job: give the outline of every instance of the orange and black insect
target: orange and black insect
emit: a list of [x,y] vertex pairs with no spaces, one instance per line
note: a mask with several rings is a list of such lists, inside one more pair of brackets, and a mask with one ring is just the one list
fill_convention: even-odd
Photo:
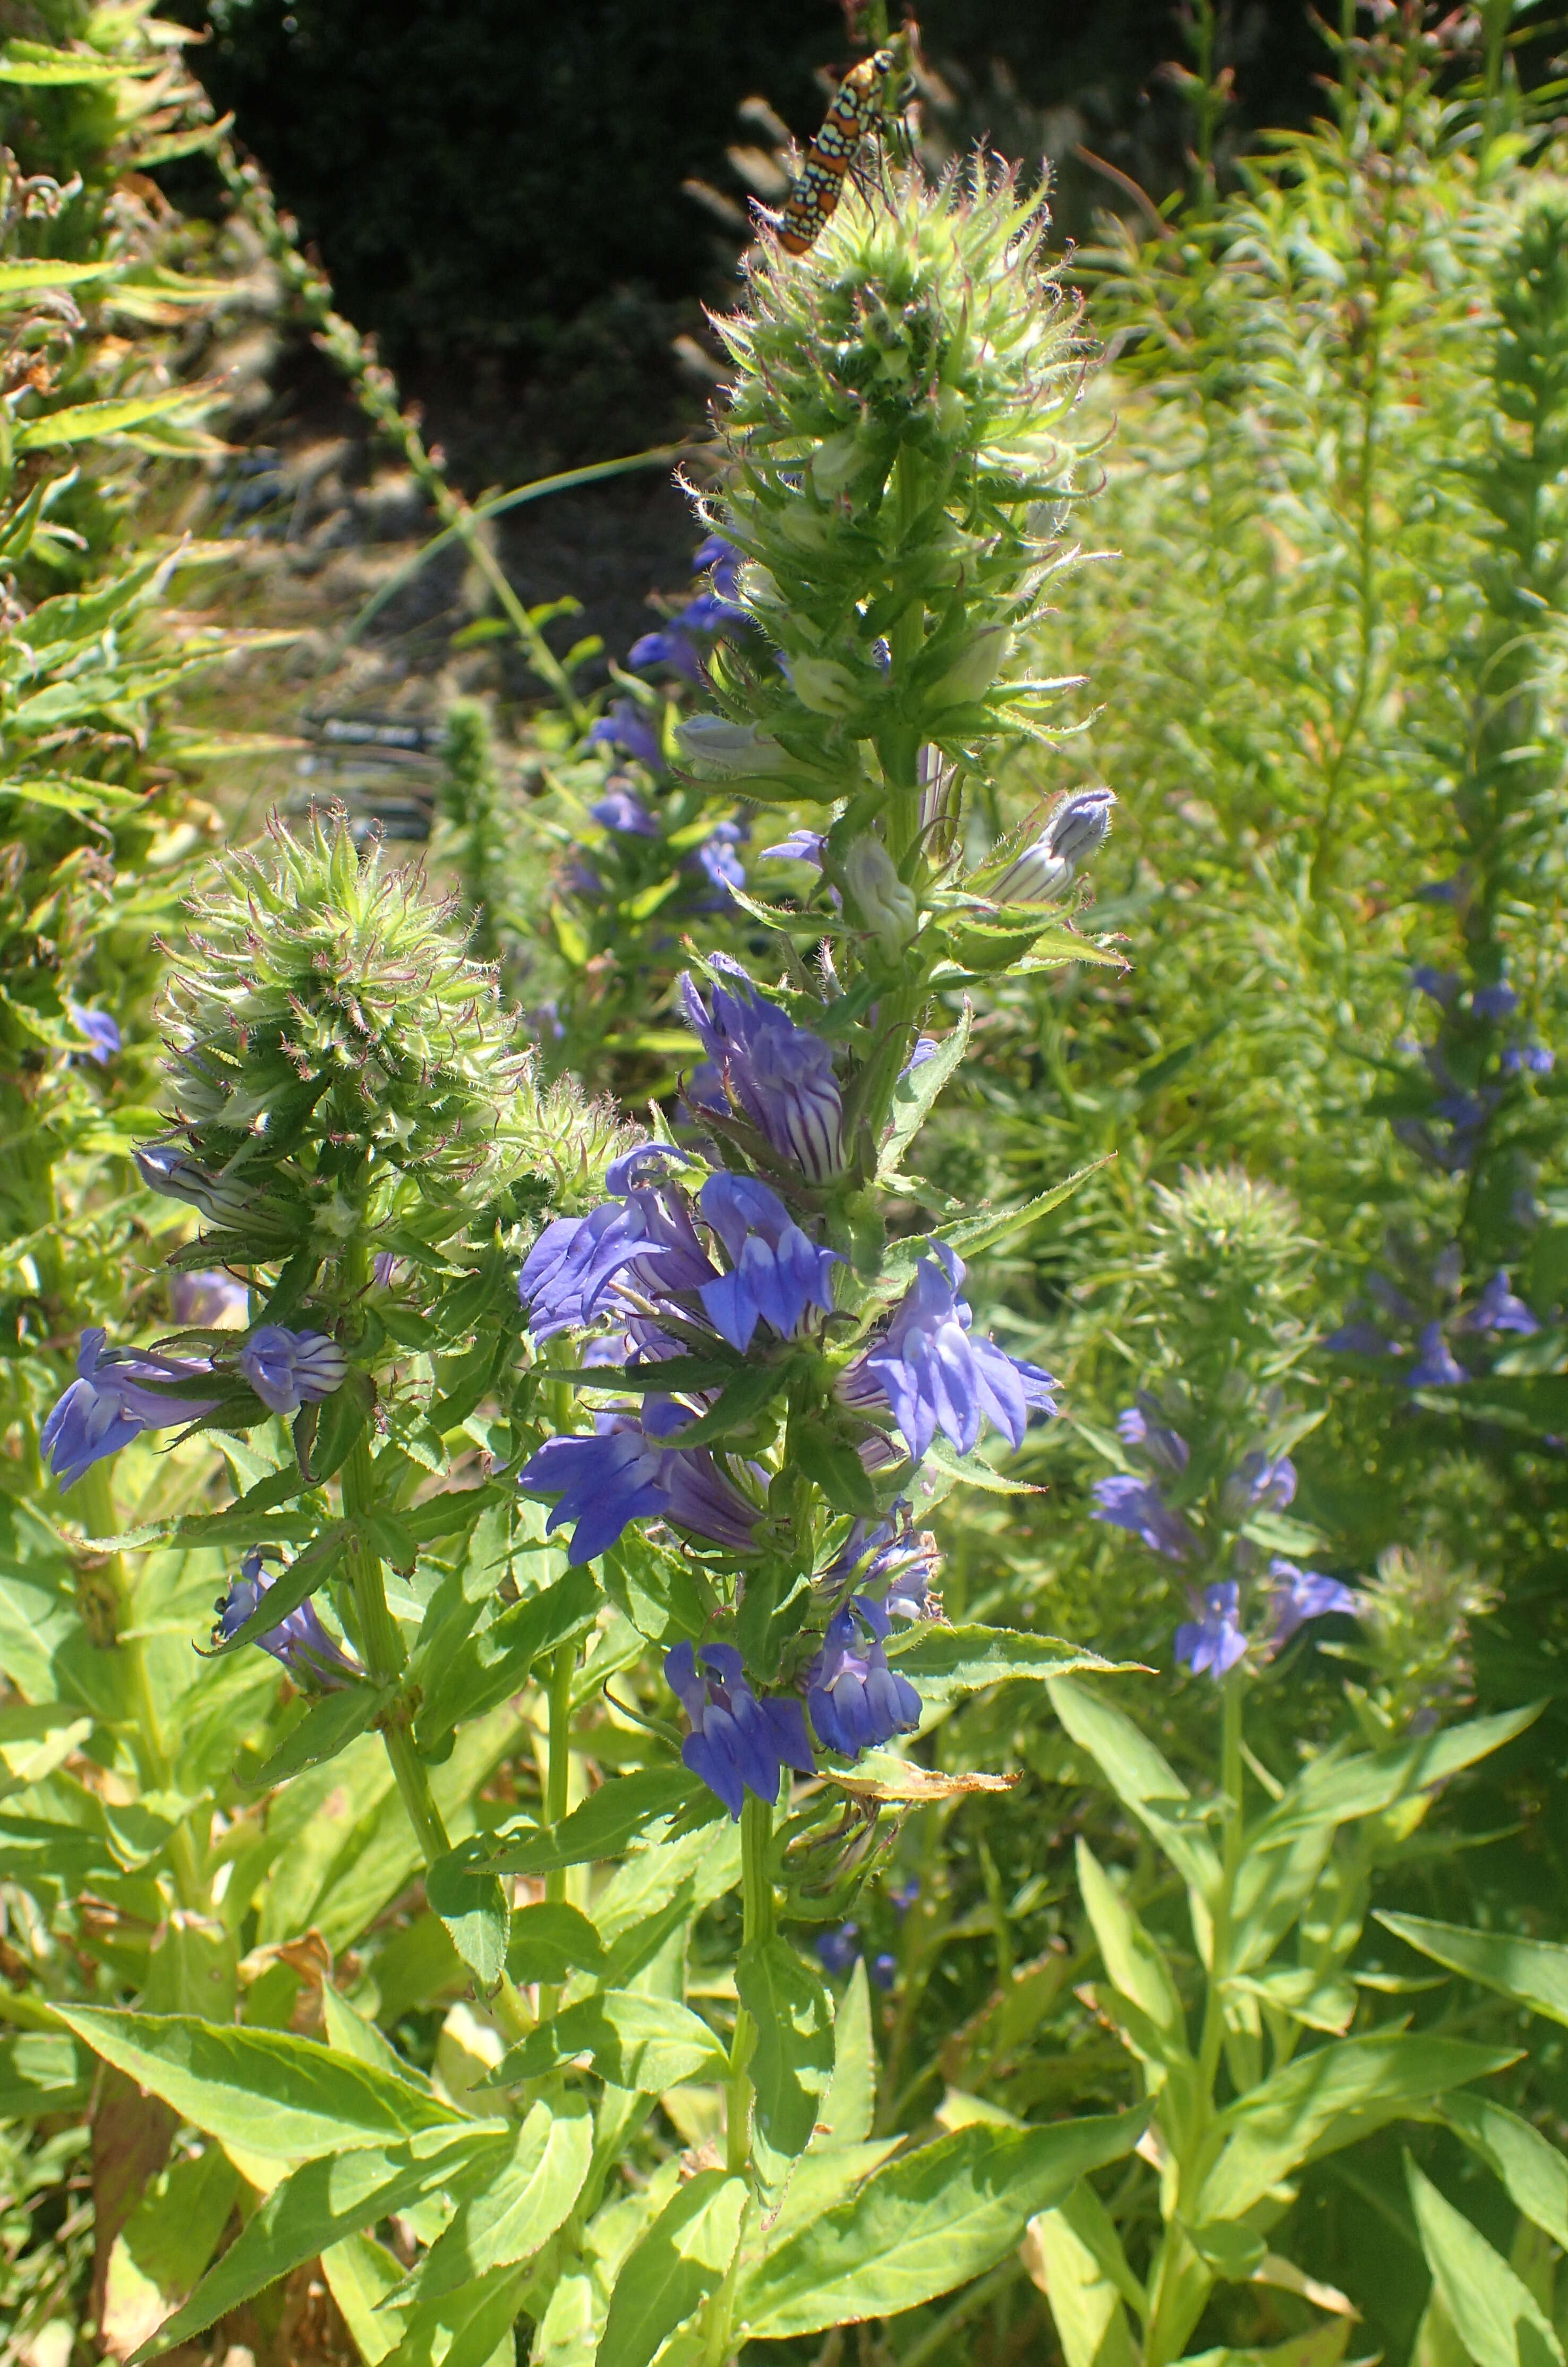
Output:
[[880,108],[883,85],[896,62],[891,49],[881,49],[852,69],[840,84],[784,210],[779,234],[784,250],[795,256],[807,252],[826,227],[838,205],[846,172]]

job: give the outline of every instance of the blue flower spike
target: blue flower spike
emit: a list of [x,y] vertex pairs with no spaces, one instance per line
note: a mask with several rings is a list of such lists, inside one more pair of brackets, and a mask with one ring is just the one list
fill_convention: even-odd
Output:
[[725,1806],[733,1820],[739,1820],[746,1791],[771,1806],[776,1802],[784,1767],[809,1776],[817,1772],[802,1709],[797,1700],[759,1699],[745,1677],[739,1651],[728,1645],[682,1643],[665,1657],[665,1678],[681,1701],[692,1727],[682,1745],[682,1761]]

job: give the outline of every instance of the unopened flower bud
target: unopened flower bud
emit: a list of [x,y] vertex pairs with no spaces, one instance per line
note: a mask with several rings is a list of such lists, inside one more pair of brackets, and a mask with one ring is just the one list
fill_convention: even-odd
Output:
[[991,892],[997,903],[1051,901],[1062,894],[1080,866],[1093,856],[1109,834],[1114,794],[1107,788],[1097,787],[1073,794],[1057,808],[1041,836],[1020,855],[997,881]]
[[929,703],[933,709],[969,705],[984,697],[996,680],[1012,646],[1012,634],[1008,627],[993,624],[977,631],[954,663],[941,676],[929,694]]
[[859,430],[850,429],[830,436],[818,446],[811,459],[809,471],[813,486],[821,496],[830,499],[844,490],[861,467],[863,447]]
[[869,836],[855,840],[843,860],[844,880],[884,955],[891,961],[914,934],[919,912],[913,892],[901,879],[883,843]]
[[795,659],[790,668],[790,683],[801,703],[814,712],[834,718],[845,716],[860,702],[855,679],[846,667],[832,660],[811,658]]
[[737,724],[720,716],[699,714],[690,717],[677,729],[676,741],[683,758],[718,772],[737,776],[776,772],[788,768],[789,757],[776,741],[750,725]]
[[213,1222],[232,1228],[243,1222],[251,1195],[243,1187],[210,1174],[170,1144],[141,1146],[133,1150],[133,1161],[144,1184],[154,1192],[193,1206]]

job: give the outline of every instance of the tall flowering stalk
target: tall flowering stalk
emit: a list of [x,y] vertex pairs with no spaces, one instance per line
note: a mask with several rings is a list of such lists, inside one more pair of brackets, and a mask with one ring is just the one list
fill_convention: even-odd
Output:
[[[814,823],[770,850],[803,884],[775,905],[728,885],[771,957],[694,957],[678,991],[693,1049],[676,1106],[637,1142],[561,1087],[546,1093],[487,973],[462,958],[419,896],[359,858],[341,826],[233,863],[197,921],[169,996],[176,1111],[142,1176],[199,1220],[182,1266],[249,1277],[246,1331],[188,1331],[130,1360],[94,1339],[51,1433],[62,1481],[144,1427],[272,1428],[278,1463],[223,1523],[254,1546],[220,1607],[216,1651],[261,1645],[313,1697],[280,1764],[311,1766],[376,1727],[427,1860],[426,1892],[511,2046],[490,2080],[523,2106],[500,2194],[468,2192],[496,2124],[477,2121],[449,2183],[459,2214],[407,2280],[408,2344],[471,2282],[489,2354],[520,2310],[536,2321],[535,2356],[724,2362],[743,2344],[917,2305],[997,2265],[1041,2203],[1136,2141],[1136,2116],[963,2130],[887,2167],[868,2154],[872,2050],[863,1991],[836,2013],[817,1957],[779,1926],[836,1927],[910,1804],[998,1780],[940,1776],[902,1756],[930,1708],[968,1689],[1103,1664],[1050,1639],[943,1622],[923,1512],[967,1477],[1010,1485],[980,1455],[1055,1414],[1055,1383],[975,1325],[967,1263],[1070,1189],[894,1236],[889,1216],[920,1197],[903,1154],[968,1045],[966,990],[1014,964],[1117,959],[1071,926],[1065,901],[1110,824],[1110,792],[1083,791],[972,862],[970,807],[1020,742],[1044,742],[1062,684],[1031,677],[1021,652],[1063,549],[1083,353],[1075,309],[1043,264],[1043,210],[985,159],[934,189],[912,175],[845,203],[805,259],[765,239],[738,317],[722,489],[704,506],[716,594],[688,650],[719,707],[681,729],[682,797],[812,806]],[[449,1840],[432,1781],[467,1723],[532,1684],[539,1740],[539,1793],[496,1837]],[[641,2180],[630,2235],[600,2225],[607,2181],[669,2089],[694,2078],[723,2091],[722,2146]],[[743,1900],[732,2021],[691,2011],[668,1942],[731,1886]],[[649,1738],[643,1765],[576,1805],[590,1705],[652,1647],[634,1718]],[[830,2203],[845,2222],[839,2282],[803,2271],[791,2243]],[[571,1868],[643,1843],[602,1892],[568,1892]],[[497,1561],[464,1552],[481,1513],[503,1523]],[[604,827],[637,837],[640,800],[624,787]],[[513,1915],[508,1875],[543,1875],[545,1897]],[[801,2155],[836,2140],[841,2155],[795,2184]],[[305,1607],[321,1591],[353,1648]],[[478,1437],[488,1467],[450,1485]]]

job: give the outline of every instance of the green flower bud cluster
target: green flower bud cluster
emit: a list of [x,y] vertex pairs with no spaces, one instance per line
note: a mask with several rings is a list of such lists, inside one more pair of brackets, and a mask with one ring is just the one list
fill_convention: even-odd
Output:
[[731,465],[708,521],[745,556],[740,599],[782,662],[776,671],[751,670],[728,652],[714,669],[727,716],[751,736],[725,745],[694,736],[687,753],[750,776],[750,795],[829,800],[867,787],[912,797],[919,747],[930,742],[971,764],[988,735],[1035,731],[1064,683],[1031,681],[1021,669],[1023,643],[1054,562],[1053,538],[1080,466],[1074,415],[1085,354],[1077,306],[1043,260],[1044,202],[1020,195],[1014,176],[982,155],[933,188],[917,173],[896,175],[872,202],[852,187],[815,248],[798,259],[765,241],[751,266],[748,310],[717,323],[739,369],[720,428]]
[[229,858],[213,887],[193,902],[189,944],[177,956],[166,992],[165,1032],[175,1056],[176,1149],[167,1144],[143,1156],[142,1173],[155,1187],[195,1205],[223,1229],[202,1250],[244,1264],[298,1252],[315,1262],[338,1257],[350,1240],[408,1254],[452,1240],[482,1217],[505,1222],[547,1198],[558,1206],[591,1194],[620,1139],[616,1121],[569,1084],[542,1089],[515,1014],[502,1005],[492,972],[467,958],[450,927],[453,905],[429,898],[418,875],[383,871],[378,848],[357,849],[341,811],[297,838],[275,819],[268,846]]

